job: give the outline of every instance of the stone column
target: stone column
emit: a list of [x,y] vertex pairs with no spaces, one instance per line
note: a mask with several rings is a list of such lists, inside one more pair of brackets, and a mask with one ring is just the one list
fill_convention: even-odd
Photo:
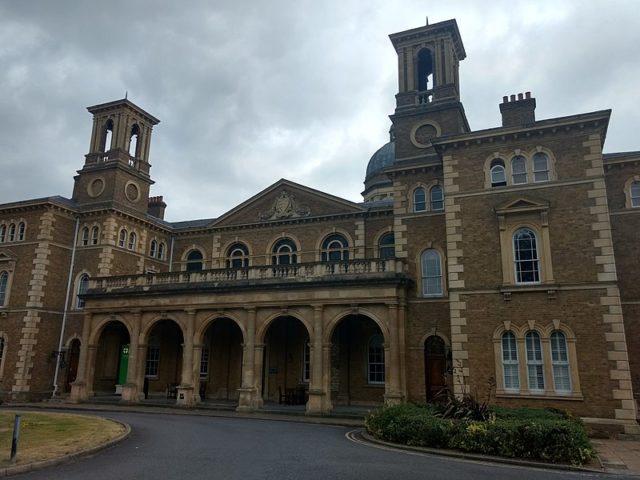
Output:
[[176,404],[184,406],[192,406],[194,402],[193,369],[193,341],[195,325],[195,319],[196,311],[192,309],[186,310],[187,318],[186,331],[183,346],[183,357],[181,378],[181,382],[177,389],[177,399]]
[[142,392],[139,391],[139,399],[145,399],[149,391],[145,389],[146,378],[145,377],[146,366],[147,350],[148,346],[147,343],[139,343],[138,346],[137,363],[138,361],[137,372],[137,384],[142,386]]
[[332,342],[321,344],[323,366],[322,383],[325,394],[323,398],[324,403],[322,408],[324,413],[328,413],[333,409],[331,396],[332,368],[331,362]]
[[388,404],[396,404],[402,402],[402,397],[400,391],[400,354],[398,324],[398,309],[396,304],[392,304],[388,306],[389,345],[388,349],[385,342],[385,401]]
[[138,364],[138,350],[141,319],[142,315],[140,310],[132,311],[132,330],[130,339],[128,365],[127,376],[126,382],[122,389],[122,395],[121,400],[125,402],[133,402],[139,400],[139,393],[141,390],[141,386],[137,383],[138,378],[137,374]]
[[242,384],[239,390],[239,400],[237,408],[238,411],[253,411],[256,407],[256,389],[254,380],[256,369],[255,327],[256,321],[256,308],[247,308],[247,314],[246,337],[243,344]]
[[83,323],[83,328],[80,353],[77,372],[76,379],[72,384],[71,392],[68,400],[73,403],[77,403],[81,401],[87,400],[88,396],[87,381],[86,377],[87,375],[89,356],[89,342],[91,330],[92,314],[89,312],[85,312]]
[[193,349],[193,361],[194,397],[194,403],[200,403],[203,399],[200,395],[200,387],[201,383],[200,372],[200,365],[202,356],[202,352],[203,344],[194,344]]
[[324,411],[324,398],[327,392],[324,390],[323,373],[323,305],[316,305],[314,308],[314,327],[312,344],[310,345],[311,367],[311,375],[309,389],[309,397],[306,410],[306,414],[314,414],[329,413]]
[[253,382],[255,392],[253,401],[255,408],[260,408],[263,406],[262,375],[263,366],[264,360],[264,349],[265,345],[256,343],[254,350],[254,372],[258,373],[254,375]]

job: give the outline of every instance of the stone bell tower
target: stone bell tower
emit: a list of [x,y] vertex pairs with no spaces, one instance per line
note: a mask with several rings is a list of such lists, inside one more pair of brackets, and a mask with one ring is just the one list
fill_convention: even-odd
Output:
[[398,72],[399,90],[396,96],[396,112],[391,116],[396,138],[396,162],[421,157],[435,156],[431,143],[431,138],[468,132],[469,128],[463,106],[460,101],[459,76],[459,63],[466,55],[456,21],[453,19],[389,35],[398,56]]
[[150,167],[149,160],[150,141],[153,126],[159,123],[157,119],[125,98],[125,99],[88,107],[88,111],[93,114],[93,126],[89,150],[83,167],[74,178],[73,200],[81,204],[104,204],[113,203],[145,213],[147,213],[150,185],[154,183],[149,176]]

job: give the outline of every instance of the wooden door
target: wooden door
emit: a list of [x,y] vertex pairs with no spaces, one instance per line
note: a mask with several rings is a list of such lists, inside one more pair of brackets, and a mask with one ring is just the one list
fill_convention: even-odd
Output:
[[72,341],[68,359],[66,376],[64,392],[69,393],[71,390],[71,383],[76,380],[79,359],[80,351],[80,341],[76,339]]
[[428,402],[434,401],[446,389],[446,351],[444,341],[438,336],[433,335],[427,338],[425,342],[425,372],[426,398]]

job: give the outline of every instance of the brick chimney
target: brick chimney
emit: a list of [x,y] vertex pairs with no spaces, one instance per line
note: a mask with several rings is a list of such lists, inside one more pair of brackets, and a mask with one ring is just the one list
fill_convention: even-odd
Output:
[[156,196],[154,197],[149,197],[148,206],[148,214],[152,216],[160,219],[164,219],[164,215],[167,204],[163,200],[163,196]]
[[525,94],[521,93],[514,95],[503,97],[503,102],[499,105],[502,116],[502,127],[520,126],[535,123],[535,113],[536,103],[535,98],[531,98],[531,92],[526,92]]

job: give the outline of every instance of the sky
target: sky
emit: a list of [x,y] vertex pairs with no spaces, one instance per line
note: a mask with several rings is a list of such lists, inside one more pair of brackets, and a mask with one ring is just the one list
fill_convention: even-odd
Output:
[[158,0],[0,0],[0,203],[57,195],[71,197],[75,172],[82,167],[89,145],[93,119],[85,107],[127,98],[162,121],[154,128],[151,144],[152,195],[163,195],[168,206],[165,218],[171,221],[218,217],[282,177],[359,203],[369,157],[386,142],[397,91],[397,57],[387,35],[423,25],[456,18],[468,57],[460,65],[461,96],[472,131],[501,125],[499,106],[503,96],[530,90],[537,101],[536,119],[542,119],[612,108],[605,152],[640,150],[640,11],[637,0],[449,0],[445,1],[311,0],[192,0],[185,2]]

